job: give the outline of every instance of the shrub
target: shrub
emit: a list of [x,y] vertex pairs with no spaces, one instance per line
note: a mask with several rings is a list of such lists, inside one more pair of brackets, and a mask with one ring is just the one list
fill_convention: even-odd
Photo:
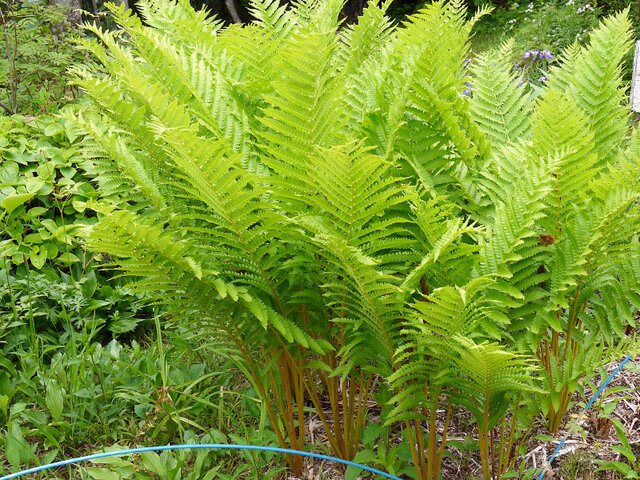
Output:
[[474,30],[475,35],[481,39],[488,37],[493,40],[494,46],[511,38],[515,40],[514,51],[517,58],[522,58],[522,54],[531,50],[548,50],[558,56],[562,51],[576,42],[581,45],[586,44],[591,29],[595,27],[602,13],[596,3],[585,0],[570,0],[563,2],[540,2],[536,1],[517,3],[512,3],[509,8],[504,8],[496,10],[495,14],[481,20]]
[[582,44],[586,44],[590,32],[598,23],[600,12],[593,3],[571,0],[566,2],[558,3],[551,2],[529,3],[524,11],[522,19],[511,24],[514,28],[512,32],[517,44],[527,49],[531,47],[542,49],[546,48],[553,52],[560,53],[575,42]]
[[0,11],[2,15],[2,54],[0,58],[0,83],[2,90],[2,106],[7,113],[37,114],[54,112],[62,105],[75,97],[75,91],[68,83],[67,68],[83,59],[83,55],[73,44],[74,33],[66,24],[66,17],[60,9],[47,6],[41,2],[23,3],[19,0],[0,1]]
[[[551,430],[558,429],[579,380],[635,342],[626,332],[634,327],[640,271],[639,138],[635,132],[629,142],[620,64],[630,42],[626,15],[611,16],[595,31],[587,48],[574,47],[550,73],[548,83],[537,97],[517,85],[508,47],[481,57],[470,71],[463,68],[472,22],[460,2],[430,4],[397,29],[385,18],[385,4],[370,3],[358,23],[339,31],[340,0],[302,0],[289,12],[273,0],[254,0],[254,25],[224,27],[182,3],[156,0],[141,3],[144,22],[121,9],[114,12],[125,36],[93,29],[100,41],[85,42],[104,66],[107,75],[79,69],[77,81],[94,103],[71,118],[92,138],[102,198],[91,205],[101,219],[84,231],[90,248],[116,257],[123,272],[137,279],[131,286],[166,304],[175,320],[209,326],[227,340],[218,347],[237,360],[263,401],[279,444],[304,449],[306,401],[322,421],[333,453],[353,459],[370,402],[375,397],[387,407],[382,422],[402,427],[413,463],[413,478],[438,479],[453,407],[464,406],[477,424],[484,479],[501,478],[511,469],[526,435],[517,428],[542,412]],[[437,431],[438,414],[444,410],[444,431]],[[289,457],[290,466],[300,475],[303,465]],[[467,81],[474,95],[462,95]]]

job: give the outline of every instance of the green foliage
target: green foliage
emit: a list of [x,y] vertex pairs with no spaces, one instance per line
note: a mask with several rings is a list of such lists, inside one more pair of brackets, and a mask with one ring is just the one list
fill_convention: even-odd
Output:
[[[161,453],[149,452],[142,452],[139,458],[130,458],[114,457],[94,461],[95,466],[81,468],[81,478],[87,478],[111,480],[147,480],[155,478],[162,478],[172,480],[229,480],[237,478],[264,478],[268,480],[279,478],[284,468],[278,465],[281,461],[278,454],[271,452],[262,452],[244,451],[236,458],[232,457],[233,453],[223,450],[194,450],[195,454],[185,450],[165,451]],[[215,429],[198,438],[192,431],[186,432],[185,442],[189,444],[206,443],[232,443],[271,446],[274,439],[269,437],[268,432],[250,432],[248,428],[245,437],[233,434],[228,436]],[[102,451],[113,451],[127,448],[118,445],[114,445]]]
[[69,67],[83,59],[83,55],[75,46],[72,39],[78,34],[69,29],[65,14],[59,9],[37,2],[23,2],[19,0],[8,0],[0,3],[3,18],[2,23],[2,55],[0,55],[0,82],[2,93],[0,98],[7,113],[18,113],[29,115],[55,112],[64,104],[76,97],[75,89],[69,85],[69,78],[66,72]]
[[[34,330],[54,332],[65,322],[71,322],[80,328],[86,320],[96,315],[108,322],[110,332],[118,334],[130,331],[148,315],[140,305],[134,305],[138,297],[115,289],[126,284],[124,280],[109,279],[114,275],[104,274],[95,269],[98,259],[83,250],[76,236],[78,228],[96,221],[94,214],[85,210],[84,203],[97,195],[87,173],[93,171],[92,164],[80,155],[78,138],[68,129],[68,122],[46,117],[30,122],[18,116],[0,118],[0,149],[3,159],[0,171],[0,276],[3,280],[0,286],[0,319],[14,326],[28,318]],[[2,325],[3,334],[10,331],[7,325]]]
[[[228,359],[201,347],[201,339],[185,328],[151,339],[140,335],[141,344],[132,340],[129,345],[113,340],[103,345],[99,340],[106,323],[99,318],[88,322],[79,330],[67,322],[58,338],[43,332],[38,334],[39,350],[21,341],[28,333],[25,328],[15,327],[4,336],[0,354],[0,421],[5,425],[0,446],[6,454],[0,461],[0,468],[13,470],[90,453],[94,445],[130,444],[155,445],[161,443],[228,442],[268,444],[276,440],[261,421],[261,408],[247,384],[238,381]],[[141,478],[147,478],[159,468],[166,468],[165,473],[170,478],[202,478],[207,471],[217,472],[213,478],[228,478],[224,473],[235,467],[238,473],[254,471],[274,459],[257,455],[238,465],[235,458],[225,453],[206,455],[162,455],[160,466],[146,458],[139,466]],[[104,467],[100,473],[114,476]],[[101,467],[96,466],[87,469],[94,472]],[[110,468],[124,465],[115,463]]]
[[[621,78],[621,60],[629,44],[627,16],[623,14],[605,20],[592,35],[589,47],[573,50],[549,75],[549,89],[539,96],[532,121],[532,138],[529,144],[516,144],[516,151],[504,150],[496,156],[498,169],[486,175],[489,194],[496,204],[500,195],[505,199],[510,193],[497,186],[510,177],[515,187],[510,195],[519,195],[515,174],[519,169],[537,173],[538,179],[523,189],[531,193],[537,183],[542,203],[535,203],[517,213],[524,216],[499,217],[496,209],[495,223],[523,223],[522,217],[533,220],[527,233],[520,237],[522,245],[516,252],[521,261],[511,262],[509,278],[512,286],[517,286],[517,291],[509,294],[513,320],[510,333],[522,332],[521,341],[534,347],[549,376],[545,383],[552,393],[547,397],[550,429],[557,428],[579,378],[604,358],[616,355],[614,345],[625,336],[624,325],[634,325],[634,319],[626,314],[608,315],[600,306],[603,298],[612,299],[609,288],[619,291],[620,286],[636,276],[634,264],[637,257],[637,187],[634,176],[624,179],[615,172],[619,169],[627,169],[624,150],[628,116],[623,105],[624,87]],[[610,348],[605,349],[597,338],[606,338]],[[617,299],[610,307],[620,312]],[[500,273],[496,264],[491,270]]]
[[[600,7],[602,2],[589,2],[585,0],[555,1],[541,1],[535,0],[530,2],[513,3],[509,6],[503,5],[492,17],[482,20],[474,32],[482,39],[488,36],[495,39],[495,43],[503,42],[510,38],[514,38],[516,57],[531,49],[547,49],[555,54],[559,54],[575,42],[584,45],[588,40],[588,34],[597,24],[602,14]],[[614,9],[611,13],[622,9]]]
[[[640,466],[637,457],[632,448],[627,437],[625,428],[619,420],[614,418],[612,419],[620,445],[611,446],[612,450],[623,456],[620,460],[615,460],[607,461],[595,460],[600,465],[596,471],[611,471],[616,472],[626,479],[640,478],[638,471]],[[624,459],[625,461],[620,461]]]
[[3,162],[0,171],[0,199],[4,256],[14,265],[22,265],[26,256],[31,267],[39,270],[48,262],[58,268],[67,268],[73,264],[82,262],[85,255],[75,241],[75,231],[80,225],[91,221],[80,204],[97,195],[83,170],[91,169],[91,164],[80,156],[77,141],[70,140],[66,133],[64,121],[44,118],[29,123],[20,117],[4,117],[0,125]]
[[590,30],[597,26],[601,12],[593,5],[600,5],[593,2],[582,1],[564,2],[533,2],[533,8],[529,5],[524,12],[524,17],[513,23],[514,27],[512,32],[518,44],[541,49],[546,48],[556,53],[560,53],[575,42],[582,44],[586,44]]
[[[605,20],[592,35],[588,47],[574,47],[549,74],[549,83],[535,92],[518,87],[508,59],[510,46],[484,56],[471,70],[464,67],[473,22],[487,11],[482,10],[469,22],[461,2],[429,4],[396,29],[385,18],[386,4],[370,3],[360,23],[339,31],[340,0],[303,1],[287,12],[272,0],[254,0],[255,24],[223,28],[181,2],[153,0],[142,3],[144,22],[121,9],[112,8],[125,36],[91,28],[100,41],[85,41],[107,73],[78,69],[77,82],[91,99],[89,106],[66,117],[88,135],[87,148],[95,164],[101,196],[88,204],[100,217],[81,231],[91,249],[114,256],[123,275],[133,277],[129,288],[167,307],[173,321],[215,332],[218,348],[230,356],[251,382],[279,445],[305,448],[304,408],[310,404],[322,423],[332,452],[343,458],[354,459],[366,424],[367,404],[388,381],[383,428],[400,425],[417,479],[437,480],[445,452],[447,428],[454,408],[467,408],[477,426],[484,479],[500,479],[515,472],[516,459],[536,415],[545,414],[551,431],[558,429],[580,380],[637,343],[627,333],[635,328],[640,271],[638,134],[628,141],[620,62],[630,45],[626,12]],[[369,447],[367,459],[396,468],[395,462]],[[288,456],[287,461],[299,477],[303,464]],[[444,410],[444,431],[438,429],[438,417]],[[467,81],[475,93],[462,95]]]

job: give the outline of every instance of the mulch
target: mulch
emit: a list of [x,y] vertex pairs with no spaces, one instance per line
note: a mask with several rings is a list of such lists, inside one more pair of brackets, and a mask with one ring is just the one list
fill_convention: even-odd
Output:
[[[596,472],[598,465],[595,460],[612,461],[625,461],[623,456],[611,448],[620,444],[611,418],[617,418],[625,428],[627,439],[640,460],[640,363],[632,360],[613,379],[597,402],[584,414],[584,405],[595,393],[588,385],[584,386],[582,394],[576,393],[573,406],[566,415],[565,425],[554,434],[550,435],[541,424],[531,433],[524,458],[525,469],[545,467],[554,451],[562,440],[566,439],[551,466],[546,472],[544,478],[558,480],[616,480],[621,477],[612,472]],[[442,480],[469,480],[482,478],[481,466],[477,452],[461,451],[453,447],[447,447],[450,454],[443,460]],[[343,480],[344,469],[333,463],[306,458],[302,479],[289,475],[288,480]],[[448,434],[448,440],[463,442],[468,435],[476,436],[469,415],[462,411],[453,415]],[[325,437],[321,420],[311,416],[305,419],[309,426],[310,444],[324,443]],[[615,403],[615,408],[611,414],[606,416],[600,414],[604,404]],[[608,374],[612,373],[621,362],[613,362],[603,367]],[[541,440],[534,438],[540,435],[552,436],[553,440]],[[624,390],[606,394],[616,387],[623,387]],[[595,389],[599,388],[599,379],[593,383]]]

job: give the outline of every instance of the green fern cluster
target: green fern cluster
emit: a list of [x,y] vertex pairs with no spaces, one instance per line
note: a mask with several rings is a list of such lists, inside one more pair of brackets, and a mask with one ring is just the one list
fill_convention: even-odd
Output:
[[[127,11],[113,8],[122,31],[112,33],[89,27],[100,40],[84,42],[103,65],[102,72],[77,71],[77,81],[93,102],[74,116],[98,169],[102,201],[93,205],[101,220],[85,232],[89,248],[116,256],[118,268],[133,278],[132,286],[168,306],[171,318],[207,327],[253,382],[266,407],[280,444],[304,447],[304,401],[311,401],[324,424],[333,453],[348,459],[355,455],[368,403],[382,381],[395,391],[386,423],[399,422],[407,432],[417,479],[437,479],[447,435],[436,431],[437,413],[444,408],[447,426],[453,408],[466,407],[478,424],[484,478],[501,478],[513,465],[515,427],[503,438],[506,411],[517,412],[524,398],[533,396],[551,429],[558,427],[580,379],[636,343],[632,335],[639,303],[640,140],[635,132],[629,140],[619,64],[630,42],[626,13],[606,20],[594,33],[588,47],[570,49],[538,98],[521,86],[508,64],[510,44],[480,57],[471,70],[464,67],[471,27],[482,10],[470,22],[461,1],[432,3],[397,27],[384,15],[389,3],[370,2],[357,24],[340,26],[341,0],[297,0],[289,10],[274,0],[252,0],[254,24],[227,26],[191,9],[187,1],[147,0],[140,4],[144,22]],[[499,425],[501,461],[489,464],[497,445],[492,436]],[[473,85],[473,97],[463,96],[466,81]],[[302,465],[289,457],[290,466],[300,473]],[[332,415],[327,415],[322,399],[329,399]]]

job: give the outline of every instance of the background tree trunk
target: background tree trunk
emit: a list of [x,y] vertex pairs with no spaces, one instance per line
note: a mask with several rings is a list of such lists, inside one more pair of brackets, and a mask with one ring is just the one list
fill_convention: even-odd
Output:
[[82,21],[82,15],[81,11],[82,5],[82,0],[51,0],[50,5],[59,7],[63,10],[68,20],[69,24],[73,27],[77,27]]
[[241,23],[241,20],[237,12],[235,5],[234,0],[225,0],[225,5],[234,23]]
[[125,11],[126,9],[127,11],[130,7],[129,2],[128,0],[114,0],[114,3],[118,6],[124,4]]

